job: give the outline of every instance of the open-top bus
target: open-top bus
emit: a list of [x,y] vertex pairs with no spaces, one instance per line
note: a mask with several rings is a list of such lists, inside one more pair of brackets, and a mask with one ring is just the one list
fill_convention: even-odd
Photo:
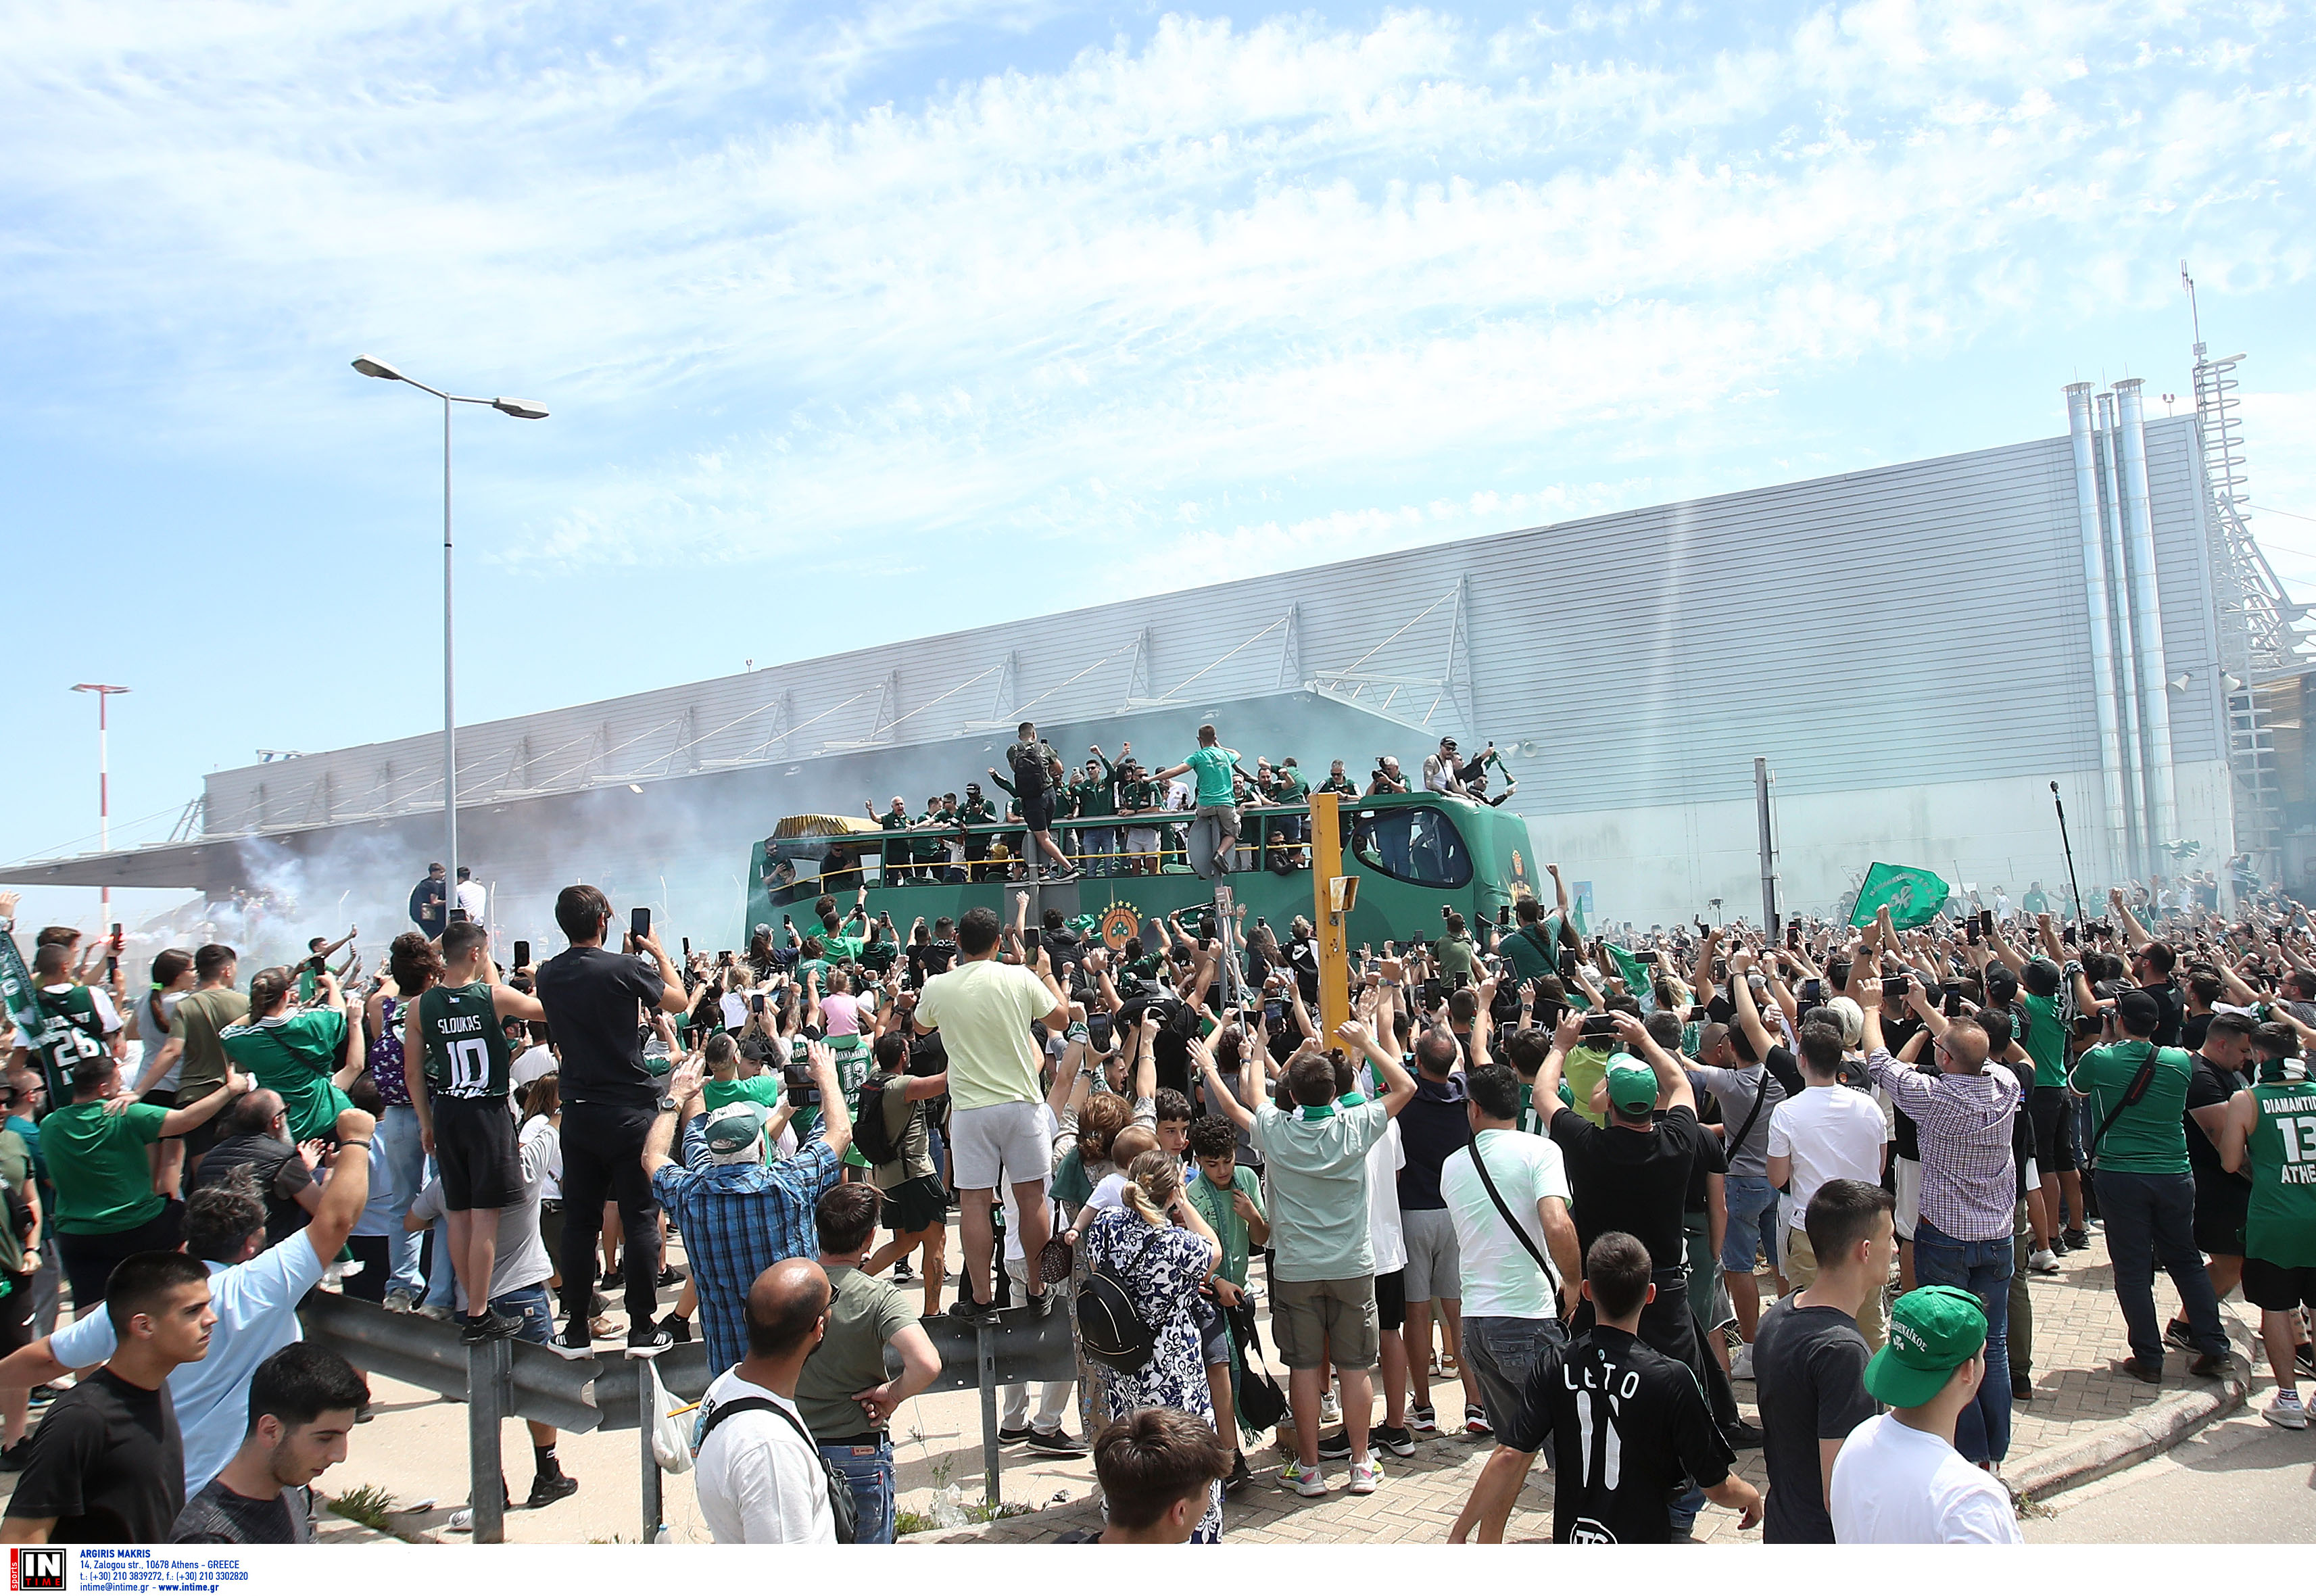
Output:
[[[914,920],[959,916],[977,905],[1008,915],[1007,894],[1024,884],[1005,878],[1021,868],[1020,822],[887,833],[863,816],[809,815],[787,817],[753,851],[743,946],[753,927],[794,920],[802,935],[814,926],[808,907],[822,893],[833,894],[848,912],[854,891],[866,885],[869,914],[887,914],[904,942]],[[1436,936],[1443,908],[1457,910],[1473,927],[1505,921],[1514,902],[1534,895],[1542,874],[1524,818],[1500,808],[1428,792],[1341,799],[1344,872],[1360,878],[1345,939],[1350,947]],[[1054,821],[1055,840],[1089,871],[1073,881],[1038,885],[1036,906],[1060,909],[1066,919],[1091,914],[1104,943],[1118,950],[1155,918],[1212,905],[1216,884],[1200,879],[1185,863],[1181,831],[1192,816],[1171,814]],[[1243,809],[1239,864],[1224,878],[1252,923],[1266,919],[1284,942],[1293,917],[1314,912],[1307,807],[1269,806]],[[1007,859],[960,864],[919,859],[912,843],[962,837],[1004,844]],[[1110,851],[1088,857],[1078,833],[1109,832],[1113,850],[1123,847],[1125,825],[1160,822],[1155,858]]]

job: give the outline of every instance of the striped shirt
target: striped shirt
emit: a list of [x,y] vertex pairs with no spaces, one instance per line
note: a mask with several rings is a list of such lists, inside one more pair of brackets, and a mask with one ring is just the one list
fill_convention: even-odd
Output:
[[2018,1184],[2012,1150],[2013,1121],[2023,1095],[2018,1079],[2004,1065],[1989,1063],[1981,1073],[1929,1074],[1895,1062],[1886,1049],[1877,1049],[1866,1058],[1868,1073],[1898,1109],[1915,1120],[1919,1128],[1922,1170],[1920,1216],[1956,1241],[2004,1241],[2013,1235]]

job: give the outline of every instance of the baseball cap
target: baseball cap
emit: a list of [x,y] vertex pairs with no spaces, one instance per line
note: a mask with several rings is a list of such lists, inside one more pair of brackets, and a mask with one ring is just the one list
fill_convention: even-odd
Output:
[[1869,1395],[1895,1408],[1919,1407],[1931,1399],[1944,1386],[1955,1369],[1978,1353],[1986,1342],[1988,1320],[1975,1295],[1952,1286],[1923,1286],[1897,1298],[1891,1307],[1888,1342],[1867,1363],[1863,1380]]
[[738,1101],[717,1109],[708,1116],[703,1129],[704,1141],[711,1155],[727,1155],[744,1152],[760,1138],[764,1122],[763,1111],[758,1104]]
[[1611,1057],[1606,1066],[1606,1077],[1610,1101],[1626,1114],[1635,1116],[1652,1109],[1659,1093],[1659,1085],[1654,1070],[1627,1054],[1618,1053]]
[[2163,1011],[2160,1001],[2143,989],[2133,988],[2121,993],[2116,1000],[2117,1014],[2126,1029],[2139,1034],[2151,1033],[2161,1022]]

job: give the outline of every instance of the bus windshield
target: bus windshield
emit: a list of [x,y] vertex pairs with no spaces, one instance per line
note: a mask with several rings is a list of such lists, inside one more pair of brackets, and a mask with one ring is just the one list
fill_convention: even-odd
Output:
[[1358,811],[1353,824],[1352,851],[1360,863],[1401,881],[1429,887],[1460,888],[1472,881],[1473,863],[1465,840],[1443,806]]

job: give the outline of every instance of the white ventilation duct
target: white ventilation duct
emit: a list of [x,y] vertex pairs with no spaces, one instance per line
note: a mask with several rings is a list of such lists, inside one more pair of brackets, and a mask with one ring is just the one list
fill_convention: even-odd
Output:
[[2104,867],[2111,881],[2129,875],[2130,841],[2110,602],[2110,583],[2104,539],[2092,432],[2092,383],[2078,382],[2065,386],[2078,499],[2082,561],[2086,584],[2091,662],[2106,816]]
[[2142,379],[2130,379],[2114,384],[2120,430],[2124,518],[2132,563],[2130,597],[2137,655],[2139,696],[2151,828],[2150,852],[2151,869],[2162,869],[2155,846],[2178,836],[2175,777],[2168,703],[2167,673],[2155,563],[2151,495],[2147,474]]
[[2134,619],[2129,604],[2130,578],[2123,520],[2114,396],[2105,392],[2096,397],[2103,457],[2102,534],[2110,581],[2111,610],[2116,646],[2116,691],[2122,715],[2122,767],[2125,793],[2128,835],[2124,851],[2124,877],[2142,877],[2149,871],[2151,816],[2145,780],[2140,701],[2136,690],[2137,654]]

